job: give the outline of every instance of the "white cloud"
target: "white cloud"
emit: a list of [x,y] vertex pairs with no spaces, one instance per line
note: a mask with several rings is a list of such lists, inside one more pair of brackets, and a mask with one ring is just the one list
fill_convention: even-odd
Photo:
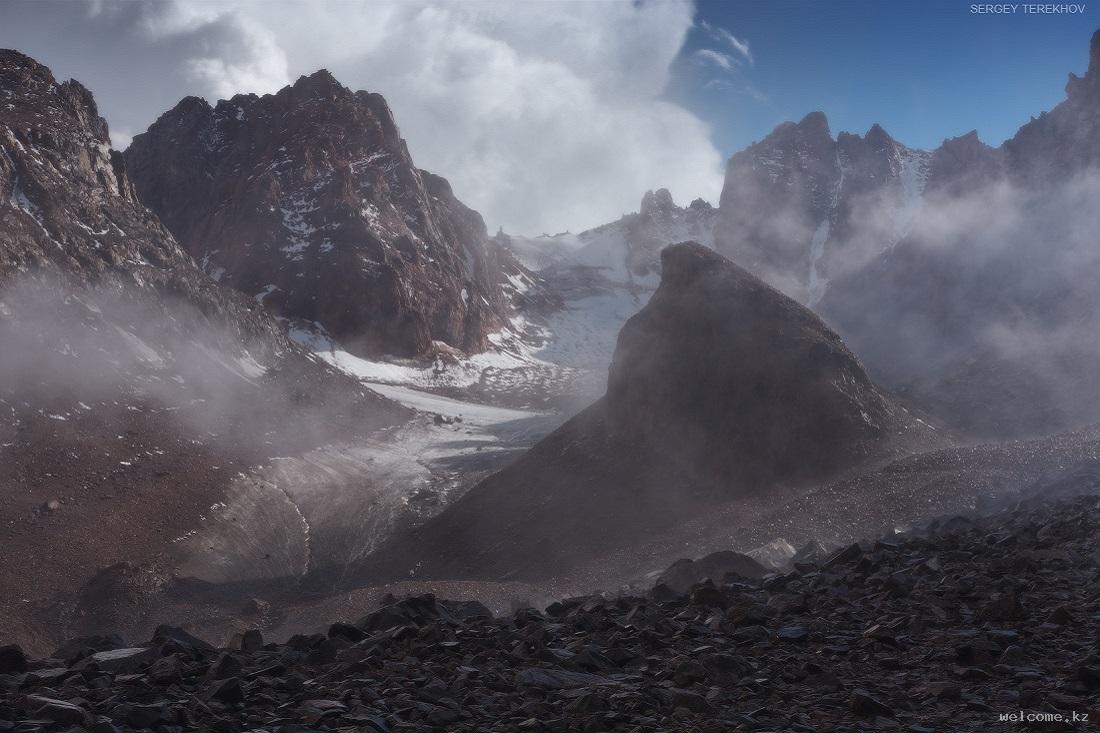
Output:
[[726,29],[716,26],[705,21],[701,21],[701,26],[714,40],[725,44],[744,59],[750,66],[755,64],[755,62],[749,42],[738,38]]
[[523,234],[578,229],[606,222],[636,208],[644,190],[667,186],[679,201],[701,196],[715,202],[721,187],[721,158],[703,121],[661,98],[669,78],[669,68],[693,24],[694,6],[687,0],[668,2],[557,2],[504,3],[469,0],[297,2],[286,0],[163,1],[151,4],[98,0],[86,25],[126,48],[129,64],[88,59],[85,70],[69,69],[97,93],[97,74],[111,92],[102,108],[112,126],[129,131],[144,129],[166,107],[148,108],[149,77],[177,99],[192,93],[214,99],[242,92],[268,93],[324,66],[349,87],[379,92],[387,98],[417,164],[447,177],[462,200],[483,213],[488,225]]
[[702,62],[712,64],[724,70],[732,70],[735,61],[728,55],[711,49],[701,49],[695,52],[695,56]]

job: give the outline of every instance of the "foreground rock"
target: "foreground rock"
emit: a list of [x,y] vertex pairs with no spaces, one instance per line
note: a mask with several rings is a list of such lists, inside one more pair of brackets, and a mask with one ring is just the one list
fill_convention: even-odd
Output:
[[1014,713],[1097,717],[1100,659],[1095,627],[1100,614],[1100,501],[1093,495],[1043,504],[1029,501],[986,519],[954,517],[915,533],[849,547],[814,561],[804,559],[786,573],[694,585],[686,594],[575,598],[495,618],[477,602],[449,602],[423,595],[387,603],[356,621],[335,623],[326,632],[268,644],[253,631],[231,649],[214,649],[180,629],[161,626],[149,641],[135,646],[109,636],[70,642],[48,659],[0,669],[0,730],[40,731],[191,730],[292,732],[330,730],[382,733],[401,731],[854,731],[980,731],[1009,729],[999,716]]

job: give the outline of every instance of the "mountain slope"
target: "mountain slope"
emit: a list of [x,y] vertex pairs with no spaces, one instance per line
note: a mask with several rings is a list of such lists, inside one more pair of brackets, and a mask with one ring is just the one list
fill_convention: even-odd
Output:
[[435,340],[466,351],[480,351],[488,345],[487,335],[507,325],[512,309],[502,285],[523,269],[503,251],[488,244],[483,219],[456,199],[445,179],[415,168],[385,100],[379,95],[345,89],[326,71],[319,71],[272,95],[238,95],[213,107],[200,98],[186,98],[135,139],[124,155],[139,194],[210,275],[250,295],[281,316],[318,323],[349,351],[360,356],[417,356],[431,351]]
[[[273,456],[297,455],[327,441],[359,435],[406,420],[409,413],[316,360],[286,337],[282,327],[255,301],[217,284],[202,272],[152,213],[138,201],[121,156],[109,148],[107,129],[89,92],[76,81],[58,83],[48,69],[16,51],[0,51],[0,366],[0,540],[6,558],[0,573],[0,623],[16,637],[43,643],[69,623],[79,588],[104,568],[123,561],[150,565],[149,579],[169,575],[183,539],[223,500],[236,477]],[[269,526],[282,529],[288,547],[302,528],[287,497],[273,490],[263,500]],[[271,567],[290,560],[281,551],[268,554]]]
[[939,442],[932,431],[904,413],[874,388],[856,359],[816,316],[702,245],[682,242],[662,251],[662,283],[646,307],[622,327],[606,396],[565,424],[505,470],[483,482],[409,538],[384,549],[362,575],[412,572],[423,578],[476,578],[545,579],[630,545],[718,504],[786,487],[808,485],[867,462]]

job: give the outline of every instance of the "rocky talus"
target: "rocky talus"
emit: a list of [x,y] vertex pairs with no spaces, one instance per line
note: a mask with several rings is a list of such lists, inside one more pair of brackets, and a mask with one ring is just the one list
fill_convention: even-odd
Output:
[[337,620],[326,631],[273,643],[251,630],[218,649],[178,628],[160,626],[152,639],[135,644],[112,635],[71,640],[46,659],[28,660],[17,646],[0,647],[0,731],[227,731],[395,733],[399,731],[624,731],[677,733],[723,731],[1011,731],[1021,725],[1001,717],[1014,714],[1096,720],[1100,667],[1096,623],[1100,618],[1100,501],[1093,495],[1056,500],[1028,499],[986,518],[954,516],[912,533],[853,544],[828,554],[810,545],[780,572],[735,574],[709,578],[678,592],[662,582],[643,595],[577,597],[495,618],[477,602],[448,602],[429,595],[387,600],[358,619]]

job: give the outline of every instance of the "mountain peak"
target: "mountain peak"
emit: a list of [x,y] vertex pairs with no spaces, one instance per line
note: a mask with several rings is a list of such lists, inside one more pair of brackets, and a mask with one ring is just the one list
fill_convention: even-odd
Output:
[[868,130],[864,137],[867,142],[880,147],[886,146],[891,144],[895,141],[885,130],[880,124],[876,122]]
[[290,88],[295,92],[326,95],[336,93],[349,93],[348,88],[343,85],[326,69],[321,69],[311,74],[300,76]]
[[350,352],[370,356],[389,354],[412,357],[429,352],[437,341],[468,351],[481,351],[508,316],[510,303],[501,283],[509,281],[497,269],[513,266],[490,251],[482,217],[460,203],[444,179],[416,169],[382,96],[345,88],[326,70],[320,70],[271,95],[234,97],[214,114],[202,100],[184,101],[134,140],[126,154],[127,166],[142,197],[187,250],[225,283],[261,299],[265,308],[287,318],[299,318],[318,323]]
[[1096,75],[1100,75],[1100,28],[1091,36],[1090,49],[1090,60],[1087,74],[1090,76]]
[[1068,99],[1077,99],[1083,94],[1087,96],[1094,94],[1096,89],[1100,88],[1100,29],[1092,35],[1090,43],[1089,65],[1084,77],[1079,77],[1074,73],[1069,73],[1065,90]]
[[658,216],[675,208],[675,204],[672,198],[671,194],[667,188],[662,188],[655,191],[651,189],[645,193],[640,204],[639,212],[641,215]]
[[802,120],[797,123],[797,127],[805,131],[814,132],[822,132],[826,135],[831,137],[831,133],[827,117],[823,111],[814,111],[805,115]]

